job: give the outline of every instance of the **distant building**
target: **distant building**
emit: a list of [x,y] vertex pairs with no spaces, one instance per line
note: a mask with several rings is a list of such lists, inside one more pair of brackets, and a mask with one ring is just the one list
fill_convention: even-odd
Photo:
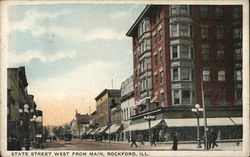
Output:
[[119,103],[120,103],[120,97],[121,95],[120,90],[116,89],[105,89],[95,98],[96,102],[96,113],[97,111],[96,122],[98,123],[99,127],[99,131],[96,132],[96,134],[101,134],[105,133],[108,128],[111,124],[112,121],[113,122],[117,120],[119,121],[120,120],[113,117],[111,122],[111,118],[111,108],[115,107],[112,105]]

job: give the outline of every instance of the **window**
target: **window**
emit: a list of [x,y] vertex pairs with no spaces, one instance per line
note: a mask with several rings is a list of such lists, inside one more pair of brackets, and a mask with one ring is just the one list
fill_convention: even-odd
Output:
[[233,37],[236,39],[241,39],[242,37],[242,32],[241,28],[234,28]]
[[224,37],[224,25],[217,25],[217,38],[221,38]]
[[154,56],[155,65],[159,64],[158,63],[158,55],[156,53]]
[[175,105],[179,105],[180,103],[180,99],[179,90],[175,90],[174,93],[174,103]]
[[156,42],[157,41],[156,34],[153,34],[153,42]]
[[173,81],[179,80],[178,73],[178,68],[174,68],[173,71],[172,75],[173,73]]
[[160,92],[160,103],[163,103],[165,98],[164,93],[163,91],[161,94]]
[[145,21],[145,31],[150,31],[150,20],[148,19],[146,20]]
[[172,37],[178,37],[178,35],[177,24],[173,25],[171,25],[171,29]]
[[234,49],[234,54],[235,52],[234,56],[235,54],[235,59],[238,60],[242,60],[242,48],[236,48],[238,49]]
[[218,44],[217,47],[217,52],[218,58],[223,59],[224,59],[224,45],[222,44]]
[[201,38],[208,38],[209,34],[208,26],[202,26],[201,29]]
[[236,70],[235,73],[235,77],[236,81],[242,81],[242,70]]
[[219,70],[218,73],[218,81],[225,81],[225,70]]
[[171,15],[176,15],[177,13],[177,6],[176,5],[172,5],[171,8]]
[[178,55],[177,46],[172,46],[172,58],[174,59],[178,58]]
[[159,51],[160,55],[160,61],[162,61],[163,57],[163,53],[162,49]]
[[208,6],[200,6],[200,11],[201,17],[207,17],[208,15]]
[[236,20],[237,19],[242,17],[242,10],[241,6],[235,6],[233,10],[233,16]]
[[204,69],[203,72],[203,81],[210,81],[210,70],[208,69]]
[[220,105],[224,105],[226,102],[226,95],[225,91],[219,91],[219,103]]
[[180,58],[183,59],[188,59],[189,57],[189,46],[187,45],[181,45],[180,48]]
[[181,68],[181,80],[191,80],[191,69],[189,68]]
[[164,79],[163,72],[162,70],[160,73],[160,84],[162,84]]
[[158,42],[161,42],[162,41],[162,37],[163,33],[162,29],[160,29],[158,35]]
[[180,5],[179,10],[180,8],[180,14],[183,15],[188,15],[188,6],[186,5]]
[[158,74],[156,74],[154,75],[155,83],[156,84],[158,84]]
[[210,91],[204,91],[204,105],[206,106],[210,106],[211,104],[211,99],[210,101],[211,97]]
[[188,25],[181,24],[179,25],[180,27],[180,36],[183,37],[188,37]]
[[242,88],[238,88],[240,87],[236,88],[235,94],[236,104],[241,104],[242,106]]
[[217,6],[216,9],[216,16],[219,17],[223,16],[224,13],[223,6]]
[[202,58],[204,60],[210,59],[209,58],[209,45],[208,44],[204,44],[201,46]]
[[185,105],[192,103],[191,102],[191,98],[190,100],[191,96],[190,90],[182,90],[182,104]]

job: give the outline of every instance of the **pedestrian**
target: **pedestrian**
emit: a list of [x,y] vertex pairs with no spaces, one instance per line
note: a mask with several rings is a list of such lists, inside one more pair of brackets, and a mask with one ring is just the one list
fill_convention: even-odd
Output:
[[212,148],[214,148],[214,146],[218,147],[217,142],[216,144],[217,134],[214,130],[211,130],[211,134],[212,144]]
[[173,136],[173,143],[172,150],[175,150],[175,152],[178,148],[178,143],[177,132],[175,132]]
[[132,141],[131,146],[131,148],[134,144],[137,148],[136,139],[135,135],[134,134],[131,139],[131,143]]
[[207,132],[207,148],[210,149],[211,147],[212,142],[212,138],[211,131],[209,129]]
[[156,146],[155,139],[156,141],[156,139],[155,135],[152,135],[151,146],[153,145]]

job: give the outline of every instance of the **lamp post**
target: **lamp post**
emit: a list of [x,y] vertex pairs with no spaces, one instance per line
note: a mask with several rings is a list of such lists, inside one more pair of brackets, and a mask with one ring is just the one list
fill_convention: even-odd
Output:
[[30,145],[29,132],[29,122],[30,118],[29,120],[30,113],[33,113],[34,111],[34,109],[33,108],[29,109],[29,105],[28,104],[24,104],[23,106],[23,110],[22,108],[19,109],[19,113],[22,114],[23,114],[24,118],[24,121],[23,125],[24,124],[23,126],[25,131],[25,150],[29,150]]
[[198,113],[203,111],[203,109],[202,107],[201,109],[199,104],[196,104],[194,109],[193,107],[191,110],[193,112],[194,112],[197,118],[197,148],[201,148],[201,144],[200,140],[199,129],[200,126],[199,121],[199,116],[201,115]]
[[146,115],[148,116],[144,116],[144,119],[148,121],[149,123],[149,143],[151,144],[152,141],[150,140],[152,139],[151,132],[151,121],[154,120],[155,120],[155,116],[154,116]]

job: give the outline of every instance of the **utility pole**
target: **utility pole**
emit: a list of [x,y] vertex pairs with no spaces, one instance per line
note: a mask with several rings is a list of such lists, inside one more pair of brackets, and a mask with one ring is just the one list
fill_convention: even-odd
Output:
[[208,150],[208,146],[207,135],[207,123],[206,114],[206,110],[204,96],[204,91],[203,82],[203,78],[201,74],[201,83],[202,95],[202,99],[203,111],[204,125],[204,140],[205,144],[204,142],[205,148],[207,150]]

